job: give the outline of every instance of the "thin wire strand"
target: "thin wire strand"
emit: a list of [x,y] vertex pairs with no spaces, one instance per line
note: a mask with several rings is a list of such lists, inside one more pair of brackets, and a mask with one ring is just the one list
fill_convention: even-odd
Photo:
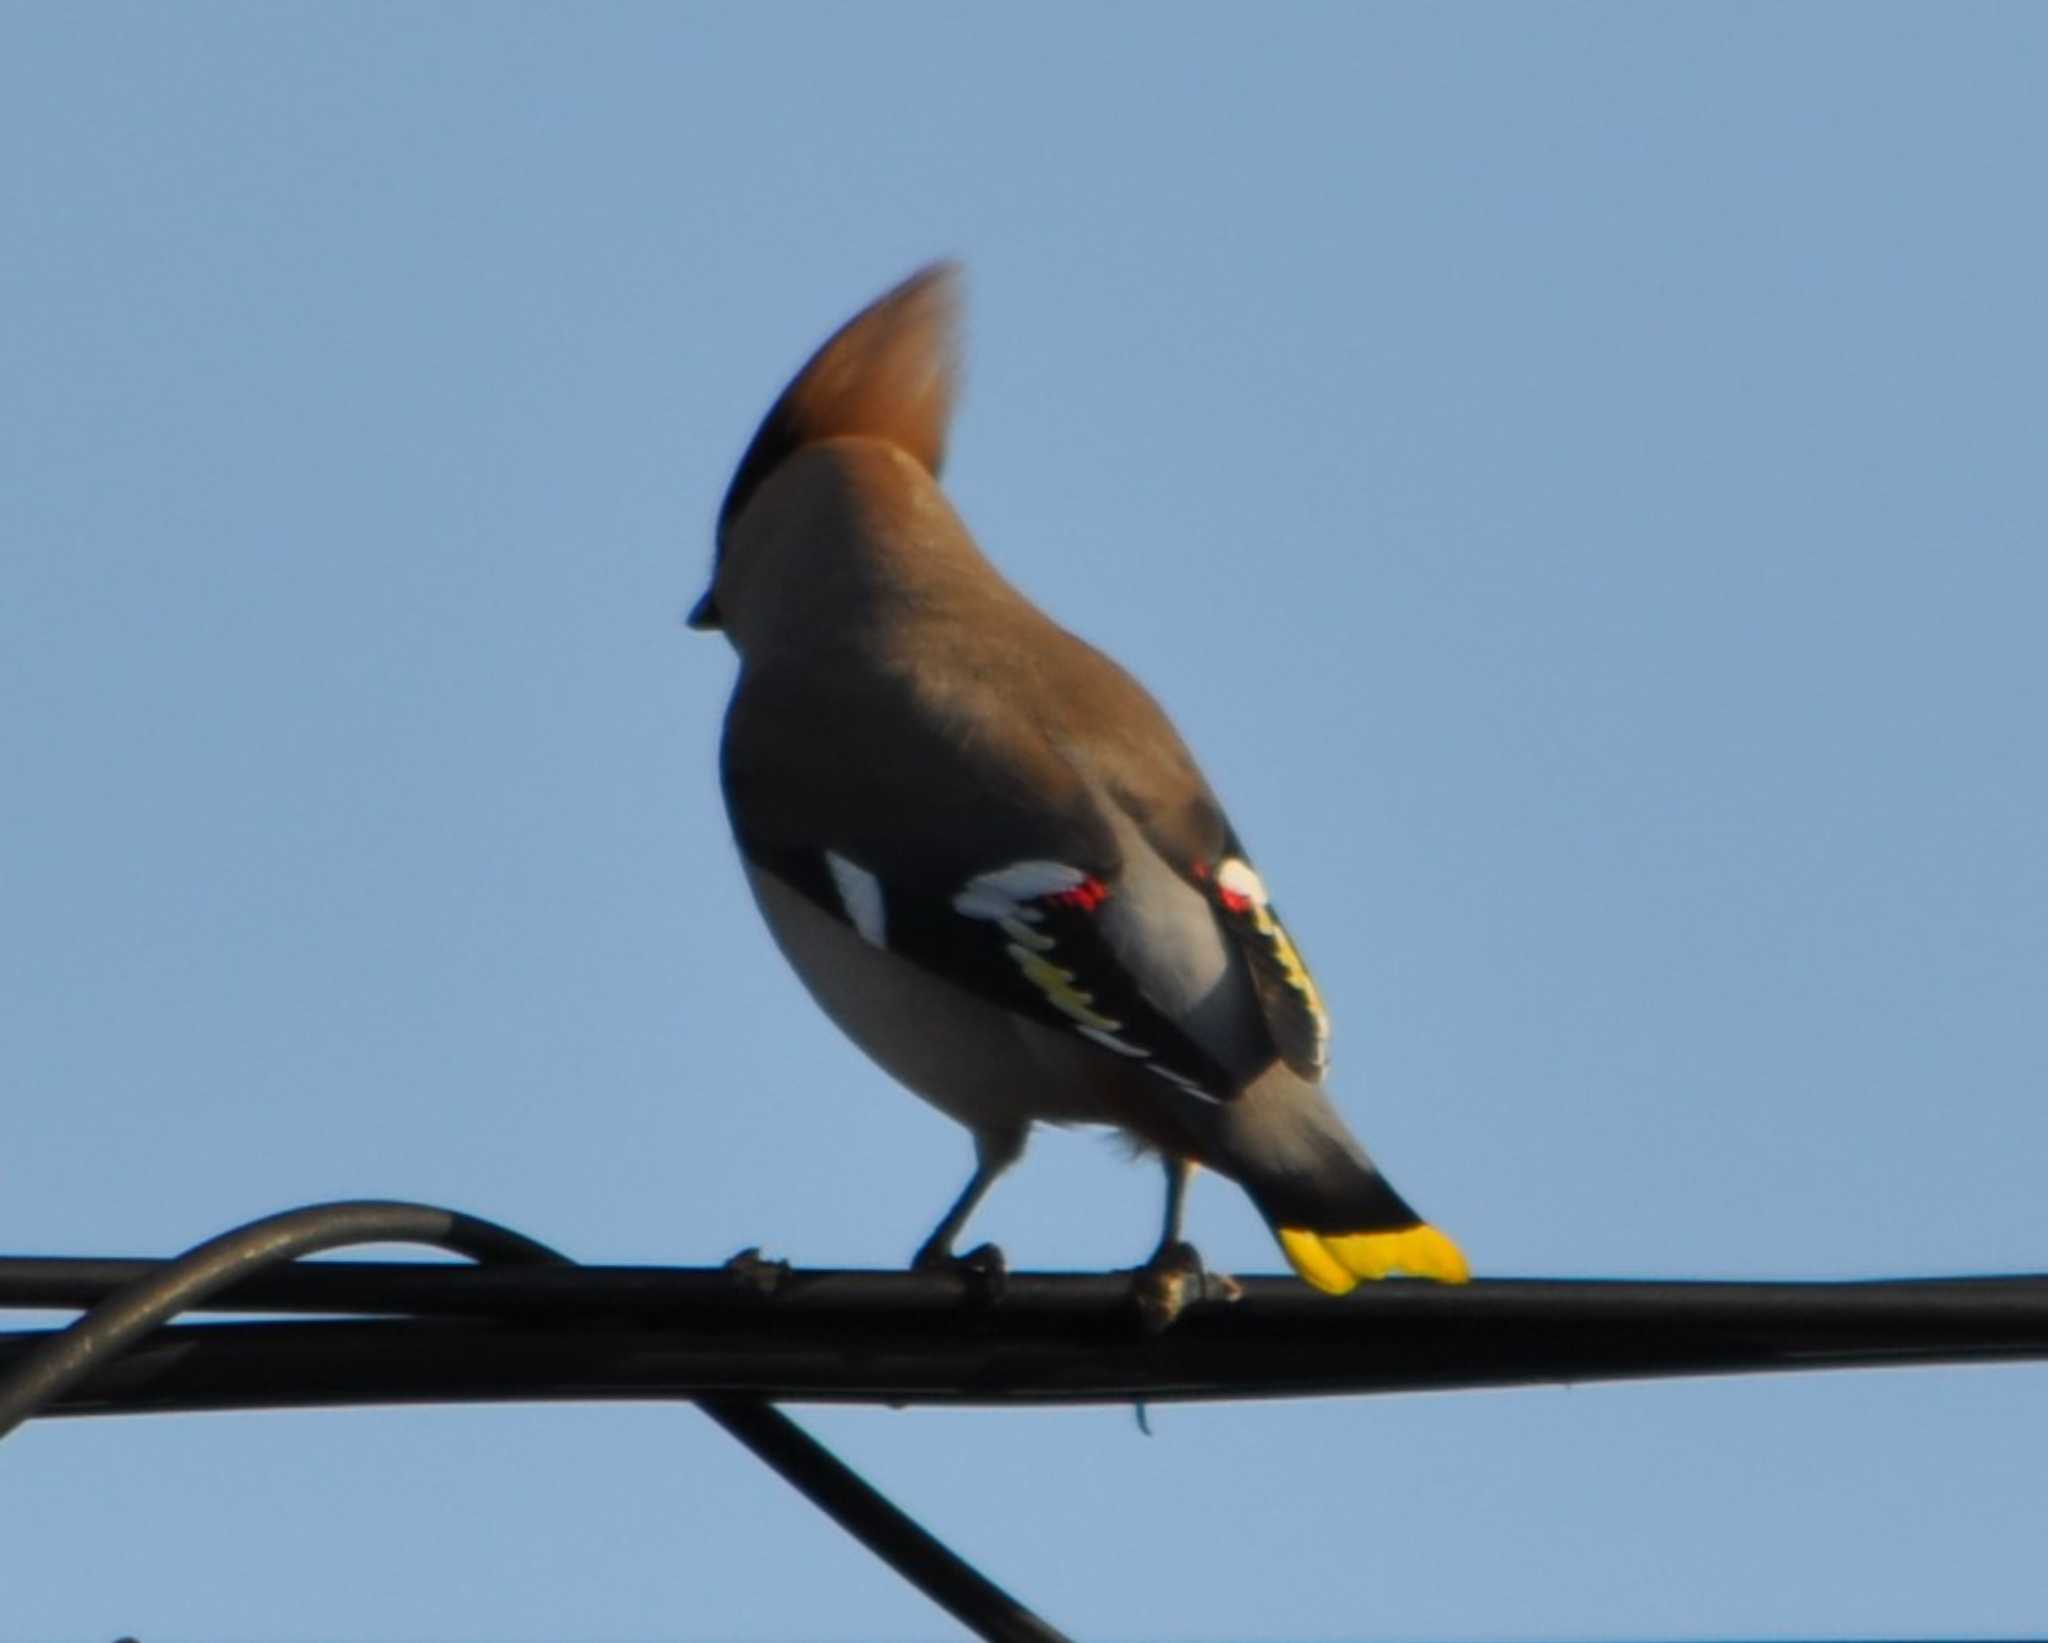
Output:
[[419,1243],[443,1248],[481,1260],[530,1264],[563,1262],[556,1252],[496,1224],[431,1206],[393,1201],[354,1201],[310,1206],[260,1219],[200,1244],[155,1272],[112,1293],[65,1328],[45,1338],[0,1380],[0,1438],[175,1315],[211,1297],[249,1273],[324,1250],[368,1243]]

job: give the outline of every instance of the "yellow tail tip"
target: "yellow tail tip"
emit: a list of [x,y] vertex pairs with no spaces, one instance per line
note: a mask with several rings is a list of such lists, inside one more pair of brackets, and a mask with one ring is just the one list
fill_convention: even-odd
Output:
[[1330,1234],[1295,1228],[1276,1228],[1277,1238],[1292,1267],[1306,1282],[1329,1294],[1349,1292],[1362,1279],[1381,1279],[1396,1271],[1444,1283],[1461,1284],[1469,1281],[1470,1271],[1464,1255],[1448,1237],[1431,1225],[1420,1224],[1397,1232]]

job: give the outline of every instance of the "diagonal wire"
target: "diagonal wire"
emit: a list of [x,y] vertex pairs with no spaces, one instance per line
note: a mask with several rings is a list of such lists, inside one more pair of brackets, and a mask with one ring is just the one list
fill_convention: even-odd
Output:
[[921,1591],[984,1638],[1006,1643],[1065,1643],[1065,1637],[975,1570],[874,1490],[772,1405],[757,1398],[711,1395],[696,1400],[703,1411]]

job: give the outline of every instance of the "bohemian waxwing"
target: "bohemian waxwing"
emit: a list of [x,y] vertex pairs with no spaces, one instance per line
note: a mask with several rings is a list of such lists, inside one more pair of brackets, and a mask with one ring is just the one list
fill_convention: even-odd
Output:
[[1322,1087],[1329,1026],[1316,988],[1214,795],[1160,706],[1115,663],[1041,614],[985,558],[938,484],[957,371],[958,272],[943,263],[917,273],[850,321],[821,347],[771,408],[743,457],[718,516],[714,578],[690,625],[727,632],[741,660],[722,740],[723,787],[747,879],[777,943],[826,1013],[886,1070],[973,1133],[978,1167],[918,1255],[919,1267],[948,1263],[960,1227],[1038,1122],[1112,1125],[1165,1162],[1166,1224],[1153,1268],[1193,1260],[1178,1231],[1189,1168],[1201,1163],[1245,1188],[1303,1279],[1333,1294],[1396,1270],[1456,1283],[1468,1275],[1459,1249],[1409,1208],[1347,1129]]

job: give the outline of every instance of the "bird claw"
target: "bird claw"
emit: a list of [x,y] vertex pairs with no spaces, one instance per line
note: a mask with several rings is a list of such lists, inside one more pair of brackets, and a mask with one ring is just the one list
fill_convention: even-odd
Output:
[[773,1296],[792,1272],[792,1264],[785,1260],[764,1258],[758,1246],[749,1246],[729,1258],[723,1268],[748,1287],[765,1297]]
[[1146,1263],[1132,1271],[1132,1296],[1146,1333],[1160,1334],[1174,1323],[1189,1304],[1197,1302],[1234,1302],[1242,1297],[1243,1287],[1230,1275],[1208,1272],[1195,1248],[1184,1241],[1162,1245]]
[[965,1280],[974,1299],[990,1304],[1000,1298],[1006,1289],[1008,1273],[1006,1258],[1000,1248],[992,1243],[985,1243],[964,1254],[956,1254],[947,1248],[928,1245],[913,1258],[911,1270],[923,1273],[953,1274]]

